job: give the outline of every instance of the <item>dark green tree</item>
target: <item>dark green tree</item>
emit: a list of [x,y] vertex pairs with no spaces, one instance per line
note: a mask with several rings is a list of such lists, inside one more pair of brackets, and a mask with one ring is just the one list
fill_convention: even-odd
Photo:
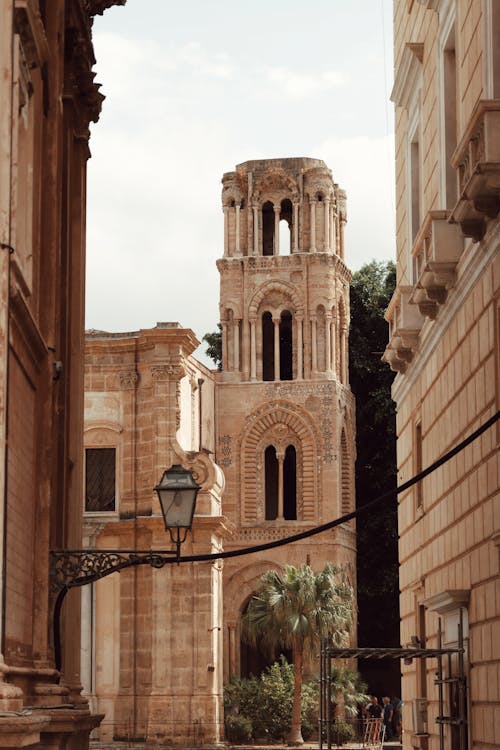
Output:
[[209,332],[204,335],[202,340],[208,344],[206,351],[207,356],[213,360],[218,370],[222,370],[222,327],[220,323],[217,323],[219,331]]
[[[349,346],[350,384],[356,399],[357,458],[356,463],[356,505],[359,507],[397,486],[396,456],[395,406],[391,398],[391,385],[395,374],[381,360],[388,338],[388,326],[383,316],[395,289],[395,265],[391,262],[377,262],[373,260],[353,274],[350,293],[351,315]],[[357,545],[358,608],[359,612],[358,639],[359,646],[399,646],[399,607],[397,501],[396,496],[360,516],[357,522]],[[360,663],[360,670],[372,689],[378,690],[378,678],[366,671]],[[386,673],[390,663],[386,661],[382,666]],[[380,689],[388,693],[389,684]],[[399,664],[394,666],[394,673],[399,672]],[[394,693],[398,686],[393,684]]]

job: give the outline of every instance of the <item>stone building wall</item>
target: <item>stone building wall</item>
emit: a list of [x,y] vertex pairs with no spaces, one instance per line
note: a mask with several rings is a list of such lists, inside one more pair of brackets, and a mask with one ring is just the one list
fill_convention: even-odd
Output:
[[[202,489],[198,496],[193,528],[182,548],[183,555],[217,552],[228,529],[221,515],[222,474],[208,455],[213,451],[214,386],[212,373],[190,356],[198,343],[191,332],[174,323],[159,323],[155,329],[115,335],[97,331],[88,333],[86,351],[84,444],[86,453],[84,547],[120,550],[163,550],[172,548],[154,491],[165,469],[177,463],[191,469]],[[99,731],[99,740],[143,740],[181,744],[215,743],[222,737],[222,566],[208,562],[158,568],[139,566],[110,576],[82,589],[84,637],[82,641],[82,673],[91,704],[105,716]],[[113,465],[111,496],[101,493],[96,503],[91,488],[96,450],[103,457],[111,448]]]
[[[500,71],[499,60],[500,8],[496,2],[422,2],[395,2],[395,61],[397,238],[397,288],[387,313],[391,336],[384,357],[398,373],[392,390],[397,406],[399,483],[404,482],[453,447],[498,411],[500,398],[499,375],[500,211]],[[461,616],[465,640],[466,708],[460,713],[458,704],[457,659],[445,667],[444,716],[467,715],[465,736],[471,748],[494,748],[500,741],[500,658],[498,454],[498,422],[471,446],[399,498],[401,616],[401,644],[407,644],[415,637],[423,644],[436,647],[440,619],[444,645],[456,645]],[[433,719],[439,714],[435,660],[403,666],[405,747],[438,747],[439,728]],[[459,747],[459,725],[444,723],[444,747]],[[412,722],[412,699],[424,698],[427,722]]]
[[[90,729],[98,724],[100,717],[92,716],[81,694],[79,648],[79,596],[69,596],[62,618],[62,674],[55,668],[52,615],[54,603],[49,582],[49,549],[81,546],[81,500],[83,412],[83,359],[86,173],[90,122],[97,122],[103,98],[95,81],[92,24],[95,15],[124,0],[53,0],[49,2],[0,0],[0,443],[3,449],[0,464],[0,747],[49,744],[55,748],[86,746]],[[21,713],[24,706],[33,707],[30,713]]]

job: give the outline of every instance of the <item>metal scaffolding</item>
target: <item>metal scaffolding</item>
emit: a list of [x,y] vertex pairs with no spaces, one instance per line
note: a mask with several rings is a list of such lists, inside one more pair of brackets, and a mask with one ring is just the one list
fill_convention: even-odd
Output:
[[[436,676],[434,683],[438,689],[438,716],[434,719],[439,728],[439,750],[444,750],[444,726],[450,726],[454,741],[451,746],[460,750],[467,750],[468,743],[467,728],[467,683],[465,674],[463,624],[461,615],[457,635],[457,646],[452,648],[442,648],[443,639],[441,618],[438,623],[437,648],[423,648],[417,645],[393,648],[343,648],[333,647],[328,639],[322,640],[320,652],[320,703],[319,726],[319,750],[331,750],[335,723],[332,713],[333,708],[332,693],[332,659],[402,659],[408,664],[414,659],[436,658],[437,662]],[[372,748],[381,748],[384,738],[382,728],[377,731],[367,720],[362,745]],[[449,715],[444,714],[445,700],[444,690],[448,685],[448,699]]]

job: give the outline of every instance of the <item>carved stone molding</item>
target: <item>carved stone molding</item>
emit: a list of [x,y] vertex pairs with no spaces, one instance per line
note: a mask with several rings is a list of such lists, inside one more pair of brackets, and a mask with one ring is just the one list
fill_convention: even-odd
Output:
[[130,390],[135,388],[139,380],[139,373],[135,370],[128,370],[119,372],[119,378],[120,388],[123,390]]
[[219,462],[222,467],[227,467],[231,466],[232,462],[232,439],[230,435],[226,434],[219,437],[219,443],[221,447],[221,458]]
[[186,374],[183,366],[180,362],[176,364],[167,364],[153,365],[151,368],[151,375],[154,381],[179,381]]
[[412,252],[414,267],[415,284],[409,299],[410,303],[417,304],[421,314],[432,319],[436,317],[439,307],[445,303],[449,291],[455,284],[455,270],[463,250],[463,241],[458,227],[449,221],[449,213],[445,211],[429,211],[415,240]]
[[459,186],[459,199],[452,213],[452,219],[460,225],[464,236],[470,237],[476,242],[481,241],[485,233],[487,220],[495,218],[500,213],[500,141],[498,134],[500,127],[500,99],[494,100],[480,100],[473,111],[463,136],[451,159],[452,166],[458,170]]

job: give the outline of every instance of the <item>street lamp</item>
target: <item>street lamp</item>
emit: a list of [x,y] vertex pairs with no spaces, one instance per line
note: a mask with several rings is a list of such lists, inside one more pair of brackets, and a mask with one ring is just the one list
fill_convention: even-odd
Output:
[[51,590],[56,597],[54,607],[54,645],[56,668],[61,670],[60,612],[67,592],[72,588],[87,585],[116,572],[140,565],[149,565],[155,568],[161,568],[168,563],[180,561],[180,548],[191,528],[197,495],[201,487],[195,481],[190,471],[177,464],[164,472],[159,484],[154,489],[158,495],[166,529],[176,550],[124,550],[120,549],[50,550],[50,561]]
[[169,533],[171,541],[176,545],[177,560],[180,558],[180,546],[186,540],[187,532],[191,529],[197,495],[201,487],[195,481],[191,472],[178,464],[173,464],[170,469],[165,470],[159,484],[154,488],[158,495],[166,529]]

